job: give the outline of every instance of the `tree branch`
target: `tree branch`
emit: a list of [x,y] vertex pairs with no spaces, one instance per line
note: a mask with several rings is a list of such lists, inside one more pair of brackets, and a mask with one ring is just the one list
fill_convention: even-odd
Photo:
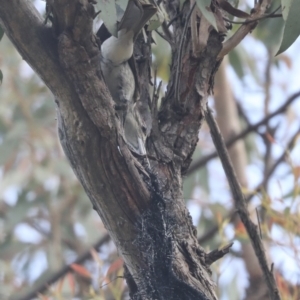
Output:
[[186,18],[184,27],[180,42],[178,54],[178,59],[176,71],[175,84],[175,101],[176,103],[179,102],[179,81],[181,76],[181,72],[180,70],[182,66],[182,58],[184,42],[187,34],[188,25],[190,24],[190,19],[194,9],[195,9],[196,3],[195,1],[186,17]]
[[228,253],[229,253],[231,246],[232,248],[233,242],[226,245],[224,246],[219,249],[214,250],[208,253],[206,257],[206,260],[208,264],[211,264],[218,260]]
[[194,6],[191,8],[187,1],[183,6],[181,14],[173,1],[168,1],[166,4],[166,9],[171,19],[173,19],[174,41],[171,45],[172,53],[171,76],[167,92],[162,101],[157,122],[154,126],[150,139],[152,143],[150,156],[157,156],[159,160],[168,163],[171,161],[176,165],[175,169],[180,168],[180,172],[184,173],[190,165],[192,155],[198,140],[198,133],[201,123],[202,118],[201,111],[201,106],[207,99],[212,83],[211,79],[214,75],[218,65],[216,58],[222,46],[223,36],[214,30],[210,31],[206,45],[202,50],[198,57],[194,57],[192,53],[192,39],[190,25],[190,16]]
[[245,25],[249,23],[255,22],[261,20],[269,18],[280,17],[282,17],[282,14],[276,14],[276,12],[282,7],[280,6],[272,12],[268,14],[264,14],[264,15],[255,19],[247,20],[248,21],[244,21],[238,22],[240,21],[233,21],[224,17],[223,19],[228,22],[234,24],[241,24]]
[[65,78],[63,70],[59,63],[57,48],[57,42],[54,37],[50,27],[45,26],[44,21],[34,6],[31,1],[18,1],[14,0],[8,1],[4,0],[0,0],[0,23],[6,34],[23,58],[42,79],[55,96],[62,95],[70,99],[78,97],[73,91],[70,82]]
[[54,19],[58,22],[53,33],[60,32],[55,40],[52,30],[44,25],[42,19],[30,1],[11,0],[11,1],[0,0],[0,17],[1,23],[6,33],[23,57],[41,77],[52,92],[56,99],[59,128],[59,136],[65,152],[76,174],[113,239],[118,246],[119,250],[129,267],[143,264],[143,260],[135,258],[139,248],[132,243],[123,243],[120,248],[120,241],[133,241],[136,237],[136,222],[138,217],[147,204],[150,198],[149,192],[136,166],[137,161],[132,155],[120,134],[120,123],[116,118],[111,97],[103,80],[100,68],[100,51],[92,32],[92,25],[94,13],[93,6],[87,1],[57,0],[50,3],[54,4],[52,13],[58,12]]
[[260,264],[262,270],[264,274],[269,291],[270,296],[272,300],[281,300],[274,276],[273,270],[269,268],[266,256],[263,245],[257,230],[257,226],[252,222],[248,211],[246,202],[240,186],[237,179],[229,157],[226,148],[224,141],[221,135],[217,124],[215,121],[208,106],[204,113],[209,127],[211,132],[211,135],[223,166],[227,178],[234,198],[237,211],[246,229],[252,243],[255,252]]
[[271,0],[263,0],[261,1],[257,1],[255,6],[253,10],[254,12],[249,19],[245,21],[243,25],[235,32],[233,36],[229,38],[225,43],[224,41],[223,47],[218,56],[220,60],[226,55],[242,41],[248,33],[250,33],[257,26],[258,22],[260,19],[265,13],[265,12],[269,6]]

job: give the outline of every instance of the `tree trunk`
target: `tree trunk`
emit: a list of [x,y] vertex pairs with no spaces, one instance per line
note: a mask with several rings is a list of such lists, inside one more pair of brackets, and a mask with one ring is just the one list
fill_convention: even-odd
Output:
[[[214,30],[207,31],[208,41],[198,56],[193,56],[189,19],[190,5],[187,1],[179,14],[179,1],[172,0],[167,1],[166,8],[171,19],[177,17],[172,24],[173,28],[171,76],[167,91],[159,111],[153,99],[151,108],[152,118],[152,130],[147,142],[147,150],[150,168],[143,159],[137,158],[130,152],[121,135],[121,126],[114,110],[113,101],[103,80],[100,65],[100,52],[98,42],[92,31],[92,25],[95,12],[91,0],[59,0],[47,1],[53,18],[53,29],[43,25],[44,21],[29,1],[11,0],[0,0],[0,20],[5,32],[25,59],[43,80],[54,95],[57,106],[59,138],[72,167],[117,247],[126,265],[126,276],[132,299],[217,299],[214,290],[209,265],[211,261],[198,243],[195,229],[188,211],[184,203],[182,192],[182,176],[188,168],[198,139],[198,133],[203,116],[202,108],[206,103],[209,91],[212,87],[213,78],[218,65],[217,56],[222,46],[222,36]],[[136,46],[135,52],[143,56],[138,63],[140,82],[144,86],[142,103],[149,99],[148,86],[151,81],[149,69],[151,60],[150,42],[146,44],[141,38]]]

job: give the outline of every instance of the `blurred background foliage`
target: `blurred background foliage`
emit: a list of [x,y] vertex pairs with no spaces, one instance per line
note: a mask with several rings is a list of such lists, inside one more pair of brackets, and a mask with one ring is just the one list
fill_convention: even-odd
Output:
[[[25,299],[28,294],[82,254],[88,253],[89,257],[79,264],[75,263],[58,281],[40,294],[39,299],[127,299],[126,287],[122,279],[122,261],[117,255],[114,245],[110,242],[105,242],[96,250],[91,246],[105,235],[106,231],[73,173],[64,155],[58,139],[54,99],[47,88],[22,59],[5,35],[0,44],[0,68],[4,76],[0,91],[0,299]],[[281,113],[244,138],[247,164],[244,171],[247,183],[244,187],[245,194],[253,193],[250,210],[256,220],[260,216],[260,226],[270,259],[275,263],[276,277],[283,299],[299,299],[300,257],[300,202],[299,191],[300,163],[300,145],[296,137],[299,131],[300,101],[296,100]],[[299,76],[300,60],[299,56],[300,40],[296,42],[286,53],[274,58],[274,52],[280,40],[281,19],[269,19],[261,22],[257,29],[232,51],[224,62],[226,85],[231,92],[238,115],[240,131],[257,122],[284,103],[290,95],[300,90]],[[230,214],[233,205],[228,185],[219,160],[213,158],[184,179],[184,196],[203,245],[208,251],[234,241],[233,251],[223,259],[213,265],[213,273],[220,299],[251,299],[246,292],[257,270],[251,273],[248,267],[252,262],[252,256],[243,254],[245,244],[249,244],[244,228],[238,221],[231,222]],[[158,80],[162,80],[164,90],[169,79],[170,48],[167,42],[154,32],[153,59],[153,70],[157,71]],[[194,162],[214,151],[207,126],[204,122],[199,135],[199,143],[194,155]],[[265,178],[272,165],[281,155],[285,155],[259,194],[255,189]],[[247,2],[240,1],[240,8],[249,11],[251,7]],[[294,134],[294,140],[288,152],[286,146]],[[37,0],[37,7],[43,12],[43,2]],[[206,234],[217,225],[216,233]],[[215,107],[213,95],[210,100],[210,106]],[[229,37],[239,26],[234,25]]]

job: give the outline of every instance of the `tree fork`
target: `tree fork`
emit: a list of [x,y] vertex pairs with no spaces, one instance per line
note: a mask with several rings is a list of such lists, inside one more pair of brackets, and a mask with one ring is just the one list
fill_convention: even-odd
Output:
[[[96,39],[92,32],[92,24],[95,13],[92,2],[87,0],[60,0],[48,1],[49,8],[53,15],[53,30],[43,24],[43,20],[30,1],[0,0],[0,21],[6,33],[24,58],[39,75],[52,92],[57,105],[59,136],[65,152],[73,169],[115,243],[128,269],[129,286],[136,286],[131,291],[132,299],[217,299],[210,276],[210,270],[205,251],[197,243],[196,232],[183,199],[182,190],[182,174],[189,166],[194,149],[198,140],[198,132],[202,121],[201,107],[205,105],[218,63],[217,56],[222,46],[222,36],[215,31],[211,31],[206,47],[198,57],[193,57],[191,49],[191,34],[188,28],[182,49],[179,46],[189,10],[188,2],[184,4],[182,14],[173,22],[174,30],[172,56],[171,75],[167,93],[157,118],[153,119],[153,129],[147,143],[151,169],[145,169],[129,150],[122,137],[120,123],[116,116],[111,97],[103,80],[100,68],[100,50]],[[181,73],[179,84],[179,107],[174,95],[174,87],[178,57],[178,51],[182,51],[182,64],[179,69]],[[169,0],[166,8],[172,19],[179,13],[179,1]],[[149,82],[151,77],[147,70],[140,74],[141,82]],[[146,58],[149,63],[151,51]]]

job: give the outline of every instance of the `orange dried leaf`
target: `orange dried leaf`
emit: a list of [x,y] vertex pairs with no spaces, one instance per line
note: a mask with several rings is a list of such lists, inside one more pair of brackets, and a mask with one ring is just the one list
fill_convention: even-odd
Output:
[[91,278],[91,275],[89,271],[84,267],[82,265],[76,264],[74,264],[74,263],[70,265],[70,267],[73,271],[82,276],[86,277]]
[[106,275],[108,276],[109,275],[116,272],[117,271],[121,268],[123,267],[123,259],[120,257],[114,261],[109,268]]
[[246,230],[242,222],[241,221],[237,223],[235,227],[236,236],[237,235],[246,235]]

